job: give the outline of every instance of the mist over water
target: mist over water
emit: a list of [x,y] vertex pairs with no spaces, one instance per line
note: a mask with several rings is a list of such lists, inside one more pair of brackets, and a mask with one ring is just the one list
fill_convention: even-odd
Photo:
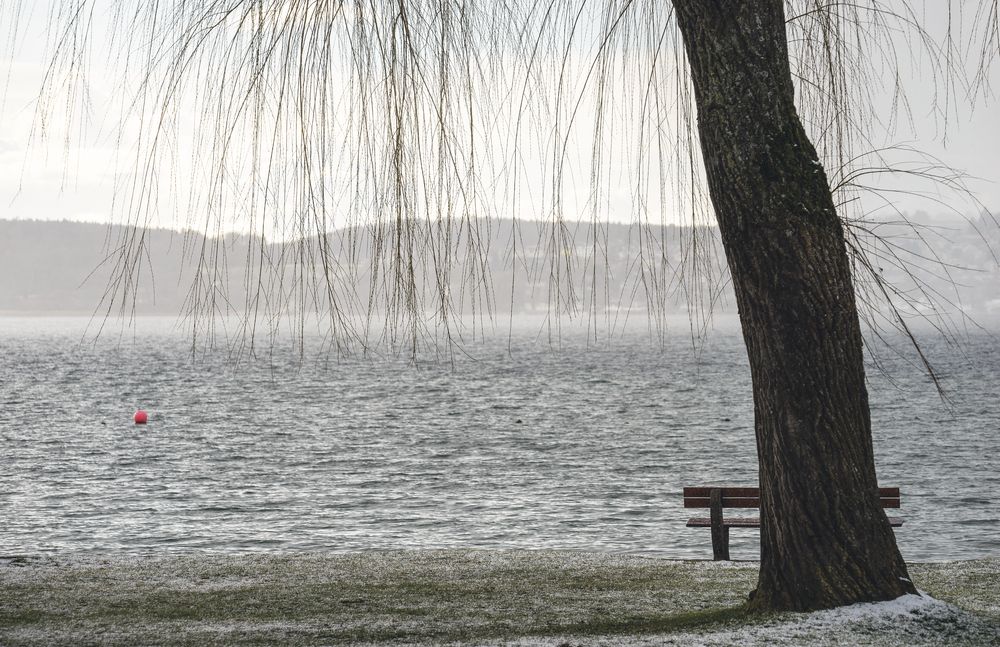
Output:
[[[126,342],[113,335],[81,345],[84,321],[70,318],[2,318],[0,327],[0,440],[3,446],[0,493],[0,555],[58,552],[139,553],[181,551],[345,551],[397,548],[553,548],[626,552],[678,558],[710,558],[709,530],[686,528],[680,492],[684,485],[757,483],[749,371],[741,338],[734,330],[717,331],[696,348],[683,330],[669,334],[662,349],[639,332],[596,346],[565,332],[557,353],[536,330],[469,343],[449,362],[299,356],[297,349],[282,346],[234,369],[224,351],[192,356],[190,338],[149,319]],[[896,532],[905,557],[912,560],[954,560],[1000,554],[1000,506],[993,494],[1000,483],[1000,459],[996,454],[1000,417],[1000,351],[994,337],[977,333],[956,348],[935,337],[924,342],[951,402],[939,398],[930,379],[891,354],[881,354],[889,376],[868,368],[880,483],[901,486],[904,526]],[[756,558],[757,532],[732,530],[733,557]],[[135,408],[150,411],[150,425],[132,425]]]

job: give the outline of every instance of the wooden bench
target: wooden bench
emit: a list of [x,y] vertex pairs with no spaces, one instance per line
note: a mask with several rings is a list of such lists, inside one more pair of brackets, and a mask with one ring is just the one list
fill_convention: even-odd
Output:
[[[685,508],[707,508],[711,510],[710,517],[693,517],[688,520],[687,527],[708,527],[712,530],[713,560],[729,560],[729,528],[760,528],[760,517],[723,517],[723,508],[760,508],[759,488],[755,487],[684,487],[683,492]],[[900,508],[900,492],[898,487],[880,487],[879,491],[882,508]],[[902,518],[888,517],[891,527],[900,527],[903,523]]]

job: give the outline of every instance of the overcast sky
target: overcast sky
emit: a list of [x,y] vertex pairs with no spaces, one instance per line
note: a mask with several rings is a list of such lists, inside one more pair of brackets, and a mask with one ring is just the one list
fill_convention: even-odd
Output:
[[[0,74],[7,81],[0,119],[0,219],[30,218],[105,222],[109,221],[117,176],[131,167],[130,151],[116,143],[117,118],[108,118],[115,86],[110,65],[100,60],[91,61],[93,112],[86,118],[87,128],[67,127],[65,115],[57,115],[51,124],[39,124],[34,107],[44,68],[43,25],[37,19],[21,33],[13,55],[0,58]],[[993,212],[1000,212],[1000,102],[994,101],[988,105],[981,101],[974,107],[963,105],[952,113],[946,143],[942,142],[941,120],[931,115],[933,86],[919,72],[904,81],[913,105],[916,133],[902,127],[892,141],[910,144],[977,178],[969,183],[979,198]],[[944,209],[931,198],[901,197],[898,206],[907,211],[923,210],[936,214]],[[1000,91],[1000,65],[994,65],[991,74],[992,87]],[[49,138],[44,144],[31,137],[40,133],[43,125]],[[628,217],[617,212],[611,219],[624,221]],[[970,214],[972,205],[959,205],[960,210]],[[177,226],[166,218],[156,224]],[[931,22],[938,20],[931,5]]]

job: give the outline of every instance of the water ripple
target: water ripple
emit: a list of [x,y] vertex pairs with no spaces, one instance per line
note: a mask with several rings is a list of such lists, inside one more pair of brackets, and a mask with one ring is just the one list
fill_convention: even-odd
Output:
[[[79,345],[79,332],[70,323],[0,323],[0,434],[5,452],[0,480],[0,544],[5,552],[23,554],[46,551],[333,550],[434,547],[593,549],[702,559],[710,554],[708,532],[687,528],[679,494],[684,485],[715,482],[751,484],[757,480],[749,376],[740,336],[720,334],[697,355],[682,335],[662,354],[643,339],[624,339],[611,350],[550,352],[526,339],[514,341],[515,358],[506,353],[507,340],[485,342],[472,353],[479,361],[457,360],[454,365],[373,363],[358,361],[301,363],[293,352],[229,371],[223,353],[192,359],[187,339],[163,331],[137,336],[133,345]],[[910,559],[965,559],[1000,553],[1000,503],[984,493],[1000,481],[1000,458],[995,451],[1000,424],[1000,353],[991,338],[971,338],[968,359],[953,358],[945,345],[930,347],[954,403],[947,409],[927,381],[906,368],[893,375],[899,389],[873,373],[871,386],[875,447],[881,482],[902,487],[905,525],[897,534],[904,553]],[[754,557],[756,533],[733,531],[733,556]],[[132,426],[131,415],[138,406],[151,412],[147,427]]]

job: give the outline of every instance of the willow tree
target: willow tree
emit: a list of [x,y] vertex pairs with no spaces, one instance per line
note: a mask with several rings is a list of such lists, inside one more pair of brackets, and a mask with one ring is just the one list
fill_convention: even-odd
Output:
[[[906,3],[793,0],[416,1],[214,0],[127,3],[63,0],[50,9],[51,63],[42,85],[40,126],[84,93],[93,32],[110,31],[109,54],[123,83],[122,141],[135,145],[134,178],[119,194],[119,208],[132,219],[116,270],[119,303],[126,303],[143,257],[142,225],[160,209],[172,208],[209,234],[227,217],[258,237],[248,250],[242,337],[253,343],[261,325],[290,310],[322,312],[335,340],[366,339],[376,328],[390,343],[439,325],[451,332],[456,314],[494,315],[505,287],[492,284],[485,257],[499,244],[519,258],[518,239],[492,241],[490,221],[506,214],[542,218],[550,224],[540,275],[557,310],[573,309],[577,273],[595,278],[601,261],[600,235],[591,234],[592,252],[575,262],[567,222],[583,218],[599,233],[612,191],[624,181],[638,228],[637,267],[651,313],[664,301],[668,269],[650,225],[686,214],[692,223],[717,222],[735,292],[752,374],[762,508],[760,577],[751,605],[757,610],[814,609],[894,597],[915,591],[878,498],[856,287],[871,284],[876,295],[893,296],[864,254],[867,245],[846,208],[859,162],[885,121],[871,118],[880,76],[898,84],[900,62],[917,56],[945,93],[963,83],[954,33],[977,41],[980,70],[996,52],[996,2],[948,14],[957,24],[939,40],[920,26],[920,16]],[[190,255],[198,270],[189,304],[197,322],[233,300],[218,289],[227,250],[204,240]],[[585,187],[572,188],[572,168],[584,165]],[[275,249],[264,240],[277,231],[291,241]],[[21,4],[6,2],[16,28]],[[597,279],[591,278],[589,298],[595,304]]]
[[761,570],[754,608],[806,609],[894,597],[916,592],[879,501],[863,362],[862,339],[844,233],[822,164],[798,117],[788,59],[783,1],[714,3],[674,0],[697,96],[699,133],[710,192],[730,268],[752,371],[761,500]]

